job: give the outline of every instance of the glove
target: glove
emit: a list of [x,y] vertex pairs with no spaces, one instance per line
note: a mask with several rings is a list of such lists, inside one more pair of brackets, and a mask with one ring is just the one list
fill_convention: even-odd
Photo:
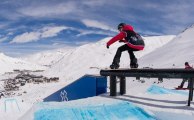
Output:
[[107,46],[106,46],[108,50],[109,48],[108,44]]
[[119,40],[120,43],[125,41],[123,41],[123,40]]

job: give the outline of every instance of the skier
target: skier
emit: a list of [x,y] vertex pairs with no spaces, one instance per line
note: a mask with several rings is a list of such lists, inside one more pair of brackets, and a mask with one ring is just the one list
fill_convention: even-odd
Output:
[[121,32],[107,42],[107,47],[108,49],[110,45],[117,41],[126,43],[118,48],[113,60],[112,64],[110,66],[111,69],[117,69],[119,68],[120,58],[123,51],[128,51],[130,58],[130,67],[133,68],[137,68],[138,66],[137,59],[134,54],[133,51],[136,51],[143,50],[145,45],[143,40],[139,34],[135,32],[132,26],[130,25],[128,25],[124,23],[120,23],[118,26],[118,30]]
[[[179,89],[183,88],[184,84],[188,79],[186,78],[184,78],[183,81],[182,81],[180,86],[178,86],[178,90]],[[185,62],[185,69],[193,69],[189,64],[188,62]],[[188,84],[187,88],[189,88],[189,81]]]

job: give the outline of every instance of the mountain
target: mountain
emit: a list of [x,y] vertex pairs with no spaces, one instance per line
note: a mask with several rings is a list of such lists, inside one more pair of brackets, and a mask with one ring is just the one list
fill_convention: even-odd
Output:
[[[54,76],[52,75],[58,76],[64,80],[71,80],[69,81],[75,80],[85,74],[95,74],[99,73],[99,69],[108,67],[111,63],[115,53],[118,47],[122,45],[122,43],[116,43],[112,45],[111,45],[109,49],[106,48],[106,44],[109,39],[112,39],[110,38],[106,38],[96,43],[92,43],[81,46],[76,48],[68,53],[66,53],[59,61],[54,64],[47,70],[43,73],[47,76]],[[135,53],[137,57],[138,58],[139,58],[148,53],[158,48],[167,43],[176,36],[170,35],[168,36],[147,37],[144,37],[146,46],[144,51],[140,51]],[[124,52],[121,58],[121,62],[120,66],[123,67],[129,67],[130,62],[128,52]]]
[[[41,65],[49,66],[53,65],[65,57],[66,58],[70,58],[65,56],[67,56],[71,55],[77,49],[79,49],[79,46],[78,48],[72,47],[64,47],[66,48],[62,48],[54,50],[46,51],[30,55],[22,57],[22,59],[23,59],[30,62]],[[137,56],[140,57],[143,55],[148,53],[167,43],[175,37],[174,35],[168,35],[166,36],[160,36],[144,37],[146,45],[145,49],[142,54],[142,52],[137,52]],[[95,47],[99,47],[104,49],[105,48],[105,44],[110,37],[108,38],[103,39],[105,40],[100,40],[99,43],[97,42]],[[110,52],[114,55],[114,53],[116,50],[121,44],[116,44],[118,45],[113,44],[115,45],[111,46],[111,50]],[[102,51],[101,54],[106,54],[107,51]],[[90,45],[94,44],[95,46],[95,43],[90,43]],[[112,51],[112,46],[113,48],[113,54],[111,51]],[[83,47],[80,48],[84,49]],[[87,44],[86,47],[88,47]],[[100,51],[100,50],[101,49],[97,50]]]
[[74,47],[67,47],[58,49],[54,50],[50,50],[41,52],[38,53],[25,56],[22,57],[22,60],[23,58],[26,62],[27,61],[37,64],[45,66],[50,66],[56,63],[65,56],[69,54],[71,54],[72,50],[73,52]]
[[[62,57],[57,60],[53,58],[51,59],[56,61],[54,62],[47,62],[52,66],[42,74],[50,76],[60,76],[60,81],[56,83],[45,84],[37,85],[28,84],[25,86],[23,86],[21,91],[28,91],[21,96],[19,104],[20,104],[22,109],[32,106],[36,102],[56,91],[72,82],[81,76],[85,74],[98,74],[100,69],[109,66],[116,51],[118,47],[122,45],[122,43],[116,43],[112,45],[109,49],[106,49],[106,42],[111,38],[106,38],[96,43],[92,43],[71,49],[66,54],[66,49],[61,50],[61,55]],[[110,101],[118,99],[132,102],[136,105],[140,106],[146,109],[150,110],[156,115],[158,119],[165,120],[178,119],[176,118],[192,120],[193,118],[193,106],[190,107],[186,106],[186,102],[188,99],[188,95],[177,95],[173,93],[163,94],[151,94],[147,93],[147,88],[153,87],[153,83],[163,89],[169,88],[170,90],[179,85],[182,79],[164,79],[163,83],[157,84],[158,79],[152,79],[142,78],[141,80],[146,82],[144,83],[137,81],[132,79],[134,78],[127,78],[127,94],[123,96],[114,97],[114,99],[110,97]],[[193,45],[191,40],[188,38],[193,38],[193,28],[190,28],[185,31],[176,37],[172,36],[148,37],[144,37],[146,45],[145,50],[141,51],[135,53],[139,60],[140,67],[147,66],[151,63],[156,63],[157,67],[162,67],[170,61],[173,61],[173,57],[177,57],[174,61],[174,65],[182,65],[183,58],[188,55],[192,63],[191,49]],[[96,105],[97,101],[94,100],[98,99],[104,102],[107,101],[105,97],[98,96],[84,99],[80,103],[80,100],[75,100],[79,105],[85,102],[89,104],[93,103]],[[129,57],[126,51],[122,56],[121,63],[121,67],[129,67]],[[169,57],[173,54],[178,54],[177,50],[182,50],[185,56],[180,55]],[[52,53],[50,57],[55,57],[55,52],[50,52]],[[45,60],[49,59],[49,56],[45,56]],[[160,91],[157,86],[156,91]],[[3,102],[0,101],[0,104],[3,105]],[[166,51],[171,50],[171,53]],[[0,112],[0,114],[5,112]],[[16,116],[16,113],[13,114]],[[44,55],[44,53],[41,54]]]
[[159,67],[163,68],[179,67],[183,68],[186,61],[192,64],[193,62],[194,64],[194,52],[192,52],[194,47],[194,25],[186,29],[181,33],[178,35],[171,41],[167,44],[148,54],[142,57],[139,62],[141,66],[147,66],[156,68]]
[[[106,42],[111,38],[106,38],[96,43],[92,43],[81,46],[74,49],[68,54],[64,55],[60,60],[51,66],[51,68],[45,71],[44,74],[51,75],[57,75],[61,77],[59,83],[41,86],[29,89],[24,99],[30,100],[43,98],[43,96],[46,96],[60,88],[66,85],[84,74],[90,74],[88,73],[98,74],[100,68],[108,67],[112,60],[117,49],[121,44],[117,43],[112,45],[109,49],[106,49]],[[171,91],[174,87],[179,85],[182,79],[164,79],[163,83],[157,84],[158,80],[154,79],[142,78],[141,80],[145,82],[145,84],[132,78],[127,78],[127,92],[125,96],[110,97],[110,101],[117,100],[123,100],[131,102],[146,109],[151,111],[159,119],[163,120],[180,119],[180,120],[184,119],[193,120],[193,106],[190,107],[186,106],[186,102],[188,99],[187,92],[183,93],[187,95],[177,95],[176,93],[172,93],[162,94],[161,90],[166,90]],[[163,56],[170,56],[172,53],[177,54],[177,50],[182,49],[182,45],[184,45],[185,49],[184,53],[185,56],[189,55],[189,52],[185,52],[192,49],[187,45],[190,40],[184,38],[187,36],[189,38],[193,35],[192,30],[189,29],[182,33],[172,40],[167,38],[158,40],[157,41],[158,37],[145,38],[146,46],[145,50],[135,53],[139,59],[140,66],[147,66],[151,62],[155,61],[157,59],[158,66],[161,67],[166,62],[171,61],[172,57],[168,58],[163,58]],[[99,99],[101,100],[103,104],[107,101],[106,97],[99,96],[97,97],[87,98],[85,99],[72,101],[72,105],[76,103],[80,105],[84,102],[89,104],[94,103],[95,106],[98,102],[94,100]],[[129,60],[127,52],[122,54],[121,66],[124,67],[128,66],[129,62],[125,60]],[[153,91],[161,92],[156,94],[149,94],[147,90],[154,87],[153,84],[154,84],[157,86]],[[176,56],[175,64],[179,63],[183,59]],[[173,52],[161,52],[167,50],[165,49],[169,49]],[[166,43],[159,42],[160,40]],[[157,56],[152,56],[153,53]],[[35,111],[31,112],[34,114]]]
[[0,53],[0,64],[1,68],[0,70],[0,74],[2,74],[6,72],[12,72],[14,69],[25,70],[23,69],[28,70],[43,70],[46,68],[39,65],[33,64],[19,59],[10,57],[5,55],[6,54]]
[[[115,53],[118,47],[122,45],[124,43],[116,43],[112,45],[111,45],[109,49],[106,48],[106,43],[110,38],[106,38],[94,43],[90,43],[79,47],[71,48],[66,48],[49,51],[43,52],[26,57],[24,60],[32,62],[34,62],[34,64],[27,62],[14,58],[9,57],[3,54],[1,54],[0,61],[2,67],[7,69],[1,69],[2,74],[4,72],[12,71],[14,69],[41,69],[40,66],[36,65],[37,64],[45,65],[51,67],[44,70],[46,71],[42,73],[43,76],[54,77],[60,77],[60,79],[58,83],[51,85],[43,87],[41,86],[35,86],[38,88],[27,91],[31,94],[25,94],[27,99],[32,94],[35,96],[39,96],[34,98],[42,99],[51,93],[70,83],[74,81],[80,77],[86,74],[99,74],[100,69],[103,68],[108,67],[111,63]],[[175,36],[171,35],[173,36],[164,36],[148,37],[144,37],[146,46],[145,50],[135,53],[138,58],[139,58],[160,47],[168,43]],[[124,52],[121,58],[121,67],[129,67],[130,59],[129,61],[129,56],[127,52]],[[38,92],[40,94],[37,94],[37,90]],[[32,101],[34,101],[33,98]],[[46,91],[44,90],[47,89]]]
[[[19,97],[21,98],[19,100],[17,96],[18,102],[22,109],[31,107],[34,103],[49,95],[55,91],[65,86],[75,80],[79,77],[85,74],[98,74],[101,68],[108,67],[111,63],[115,53],[118,47],[122,45],[121,43],[116,43],[112,45],[109,49],[106,49],[106,42],[111,38],[106,38],[96,43],[92,43],[88,44],[78,47],[70,49],[65,53],[66,49],[60,50],[58,55],[54,52],[58,51],[49,52],[51,56],[47,55],[44,56],[45,53],[40,53],[42,54],[33,61],[38,60],[43,57],[46,63],[48,59],[47,65],[52,66],[44,72],[45,75],[56,76],[60,76],[60,81],[56,83],[36,85],[28,84],[25,86],[23,86],[21,91],[26,91],[28,92]],[[180,119],[180,120],[184,119],[193,120],[193,104],[191,104],[191,107],[186,106],[186,102],[188,98],[187,92],[184,93],[187,95],[177,95],[176,93],[160,94],[162,93],[153,94],[149,94],[147,90],[149,88],[154,84],[161,87],[157,87],[156,91],[160,92],[160,88],[162,90],[168,88],[170,92],[175,87],[179,85],[182,79],[164,79],[163,83],[157,84],[158,79],[152,79],[142,78],[141,80],[146,83],[143,83],[139,81],[133,80],[133,78],[127,78],[127,94],[123,96],[112,97],[108,98],[111,101],[119,99],[127,101],[151,111],[159,119],[163,120]],[[139,60],[140,67],[146,67],[148,66],[157,68],[158,67],[171,67],[174,63],[176,65],[172,67],[182,67],[186,60],[191,63],[194,62],[192,50],[194,46],[192,38],[194,37],[194,28],[190,27],[181,33],[177,36],[144,37],[146,45],[145,50],[141,51],[135,53]],[[107,101],[106,97],[99,96],[78,100],[74,100],[72,104],[76,101],[79,106],[84,102],[89,104],[94,103],[95,106],[97,102],[98,103],[97,99],[101,101],[103,105]],[[129,67],[129,60],[127,52],[123,53],[121,61],[121,67]],[[0,112],[1,117],[0,118],[5,119],[7,117],[2,109]],[[14,116],[19,115],[16,113],[11,114]],[[0,104],[3,105],[3,101],[0,100]],[[42,65],[43,61],[39,61]]]

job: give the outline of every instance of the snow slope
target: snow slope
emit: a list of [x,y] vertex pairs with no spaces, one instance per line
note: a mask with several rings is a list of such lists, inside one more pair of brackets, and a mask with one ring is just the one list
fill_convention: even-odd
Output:
[[[37,54],[34,55],[35,57],[30,56],[29,60],[33,60],[38,59],[36,60],[40,63],[49,63],[46,65],[51,65],[51,68],[47,70],[42,74],[45,76],[52,77],[56,77],[56,76],[60,77],[60,81],[54,84],[53,84],[38,86],[33,86],[34,89],[30,89],[33,87],[29,85],[27,85],[22,88],[22,90],[29,88],[31,88],[27,90],[28,93],[23,96],[28,102],[33,103],[44,98],[45,97],[63,87],[69,84],[86,74],[99,74],[100,68],[108,67],[111,63],[115,53],[118,47],[122,45],[122,43],[116,43],[112,45],[108,50],[106,47],[106,42],[111,38],[106,38],[96,43],[92,43],[81,46],[76,48],[68,49],[67,51],[64,49],[60,49],[60,53],[59,50],[55,51],[50,51],[51,53],[47,52],[45,53],[41,53],[40,56]],[[148,53],[169,42],[174,36],[173,35],[171,36],[166,36],[146,37],[144,42],[148,45],[147,46],[144,51],[140,51],[137,55],[138,58]],[[121,67],[125,67],[128,66],[130,61],[125,62],[127,61],[125,60],[129,60],[129,56],[127,52],[125,52],[121,60]],[[32,96],[33,96],[34,99],[27,99]],[[55,60],[54,64],[52,65],[51,61],[52,61]]]
[[62,48],[54,50],[50,50],[42,52],[41,52],[34,54],[26,56],[23,56],[22,59],[25,59],[23,60],[27,61],[37,64],[46,66],[50,66],[54,64],[60,60],[61,59],[68,54],[70,54],[73,49],[72,47],[64,47],[66,48]]
[[[37,64],[49,66],[53,65],[62,59],[66,56],[71,57],[70,54],[72,54],[76,49],[80,49],[79,48],[67,47],[59,49],[47,51],[34,54],[26,56],[23,57],[24,60],[32,62]],[[144,51],[139,53],[138,51],[137,55],[138,57],[142,57],[141,56],[150,52],[162,46],[167,43],[175,37],[174,35],[168,35],[164,36],[158,36],[144,37],[146,46]],[[91,43],[88,45],[84,45],[85,47],[81,47],[81,49],[85,49],[87,47],[90,47],[86,49],[92,49],[95,47],[99,47],[98,52],[98,53],[105,54],[108,52],[107,51],[106,48],[105,51],[100,50],[100,48],[105,48],[105,44],[110,38],[111,37],[98,41],[100,42],[95,43]],[[117,48],[117,47],[121,45],[121,44],[116,43],[118,44],[114,45],[116,44],[113,45],[113,49],[111,49],[111,51],[108,51],[109,52],[113,55]],[[87,52],[85,51],[82,53],[81,52],[83,51],[80,51],[80,54],[86,54],[87,54],[88,50]],[[95,55],[95,51],[93,51],[94,53]],[[91,47],[89,46],[92,45]],[[77,59],[79,59],[78,57]],[[64,59],[67,59],[65,58]]]
[[[167,94],[161,94],[159,93],[155,94],[151,94],[147,92],[152,84],[156,83],[157,79],[152,79],[150,80],[145,78],[145,84],[137,81],[132,81],[133,78],[127,78],[127,94],[123,96],[118,96],[113,98],[106,95],[102,95],[102,96],[90,98],[82,100],[76,100],[80,105],[84,101],[89,104],[91,104],[96,101],[97,98],[101,99],[102,101],[106,101],[106,98],[117,100],[122,100],[132,102],[136,105],[144,108],[149,110],[149,111],[153,112],[156,117],[161,120],[173,120],[171,119],[181,120],[183,119],[192,120],[194,116],[194,109],[193,102],[191,103],[191,107],[187,107],[187,102],[188,96],[179,94],[175,94],[167,91]],[[55,64],[49,69],[44,74],[51,75],[57,75],[61,77],[64,82],[72,81],[82,75],[88,73],[93,73],[98,74],[99,70],[94,67],[103,68],[108,67],[111,62],[114,55],[119,44],[112,45],[108,51],[105,47],[105,44],[108,40],[108,38],[94,44],[88,44],[75,49],[72,53],[66,56]],[[189,56],[188,61],[194,59],[190,55],[191,53],[186,51],[191,51],[192,45],[193,45],[193,41],[187,38],[193,38],[193,26],[179,35],[170,42],[160,48],[155,48],[153,52],[149,53],[149,52],[146,53],[147,46],[151,47],[155,46],[150,44],[154,42],[147,44],[145,51],[138,52],[137,57],[139,58],[141,57],[140,62],[139,60],[141,66],[147,66],[151,63],[153,63],[155,67],[169,67],[172,63],[177,65],[173,67],[183,67],[184,57],[180,55],[172,56],[174,54],[178,54],[176,50],[183,50],[184,56]],[[180,84],[181,80],[175,79],[165,79],[163,83],[159,84],[160,88],[170,89],[171,89]],[[121,63],[121,67],[125,67],[130,63],[125,61],[128,60],[128,55],[126,54],[122,56]]]
[[[154,92],[155,93],[158,89],[167,91],[166,94],[156,93],[158,94],[151,94],[148,91],[151,86],[156,83],[157,79],[153,79],[141,78],[146,82],[134,81],[133,82],[134,78],[127,78],[127,91],[126,95],[114,97],[109,97],[109,95],[103,95],[80,100],[72,101],[71,100],[72,104],[79,104],[94,105],[99,102],[99,100],[103,103],[107,101],[107,97],[110,101],[115,101],[119,100],[131,102],[140,107],[152,112],[159,120],[173,120],[171,119],[181,120],[185,119],[189,120],[193,120],[194,116],[194,103],[192,102],[190,107],[187,106],[187,102],[188,96],[183,94],[178,94],[170,92],[174,87],[180,84],[181,80],[175,79],[164,79],[164,83],[156,84],[160,87],[155,87]],[[24,106],[29,107],[28,104],[30,105],[34,104],[34,101],[40,99],[49,93],[71,82],[84,74],[92,73],[99,74],[99,69],[94,67],[108,67],[112,61],[117,48],[120,44],[115,44],[110,47],[110,49],[106,49],[105,44],[108,40],[108,38],[99,42],[87,44],[77,48],[71,51],[68,55],[64,55],[63,58],[53,64],[50,69],[46,70],[44,74],[54,76],[56,75],[61,77],[59,83],[52,84],[48,85],[45,84],[40,86],[34,85],[25,86],[22,90],[28,90],[27,94],[21,97],[19,100],[23,100],[26,102],[18,102],[21,104],[18,106]],[[174,56],[170,56],[173,54],[178,54],[177,50],[183,50],[184,56],[188,56],[188,60],[192,65],[193,56],[191,56],[191,52],[186,51],[192,51],[193,41],[187,38],[193,38],[193,27],[186,30],[171,41],[160,48],[158,47],[154,48],[154,51],[150,53],[151,49],[146,52],[147,47],[154,47],[153,41],[146,45],[146,50],[135,54],[140,58],[139,62],[141,66],[148,66],[152,62],[154,65],[154,67],[169,67],[172,63],[177,65],[173,67],[183,67],[184,61],[184,57],[180,55]],[[121,60],[121,67],[126,67],[130,63],[127,61],[129,59],[127,53],[124,53]],[[11,118],[7,116],[1,110],[0,115],[4,115],[1,119]],[[18,117],[16,113],[11,113],[14,115]],[[21,111],[24,115],[25,110]],[[156,45],[160,46],[158,41]],[[167,49],[172,51],[170,52],[165,50]],[[0,100],[0,103],[3,104],[3,101]],[[167,89],[170,89],[169,92]]]
[[0,74],[2,74],[6,72],[12,72],[14,69],[25,70],[23,69],[28,70],[43,70],[47,68],[39,65],[33,64],[29,62],[26,62],[26,61],[15,58],[10,57],[5,55],[2,53],[0,53],[0,64],[1,68],[0,70]]
[[[61,88],[71,83],[86,74],[99,74],[100,68],[103,68],[108,67],[111,63],[115,53],[118,47],[122,45],[122,43],[116,43],[112,45],[108,50],[106,47],[106,42],[111,38],[106,38],[96,43],[91,43],[78,47],[66,50],[64,49],[59,50],[64,54],[58,55],[60,54],[57,55],[56,51],[51,51],[51,53],[41,53],[41,55],[46,57],[35,57],[39,54],[34,54],[35,58],[41,58],[36,60],[38,61],[45,60],[41,62],[38,63],[49,63],[47,64],[52,66],[44,72],[43,75],[45,76],[52,77],[56,77],[56,76],[60,78],[59,82],[54,85],[41,86],[36,86],[36,89],[28,90],[28,93],[31,93],[25,95],[25,98],[29,98],[32,93],[35,99],[29,101],[33,103],[38,99],[41,99],[56,91]],[[172,35],[170,36],[166,36],[146,37],[144,42],[148,45],[147,46],[144,51],[140,51],[137,55],[138,58],[148,53],[169,42],[174,36]],[[125,67],[129,65],[129,56],[127,52],[125,52],[122,57],[121,60],[121,67]],[[51,64],[50,60],[55,60],[54,64]],[[45,92],[44,89],[48,89]],[[50,58],[47,56],[51,55]],[[27,59],[31,59],[32,55],[30,58]]]
[[143,56],[140,60],[140,65],[144,66],[148,66],[156,68],[159,67],[168,67],[166,68],[175,67],[179,67],[183,68],[186,61],[192,64],[194,63],[194,54],[193,50],[194,46],[194,25],[187,29],[183,32],[178,35],[171,41],[167,44],[150,53],[147,55]]
[[[136,106],[142,108],[147,112],[151,114],[157,118],[157,120],[193,120],[194,114],[194,102],[192,102],[190,107],[187,106],[187,101],[188,97],[186,94],[188,94],[188,91],[182,91],[185,94],[181,94],[177,91],[172,93],[172,88],[177,85],[182,81],[177,79],[164,79],[164,83],[156,84],[153,90],[152,84],[158,80],[154,79],[144,79],[146,83],[142,83],[138,81],[134,81],[133,82],[134,78],[127,78],[127,93],[122,96],[118,95],[117,97],[109,97],[109,93],[101,95],[96,97],[92,97],[84,99],[76,100],[71,101],[62,103],[55,102],[47,103],[39,103],[34,105],[24,116],[20,117],[23,120],[27,118],[30,120],[34,120],[35,114],[41,114],[43,120],[49,117],[51,118],[55,117],[55,120],[60,120],[67,112],[72,113],[64,116],[68,119],[73,118],[77,116],[82,116],[82,120],[85,116],[85,118],[89,118],[92,116],[96,115],[96,118],[104,118],[109,117],[105,120],[112,120],[116,115],[118,120],[118,115],[122,115],[122,117],[127,117],[126,120],[130,120],[134,118],[137,120],[147,120],[145,119],[137,118],[139,114],[139,109],[133,109],[133,115],[129,109],[125,111],[123,111],[127,106],[123,107],[120,105],[116,106],[122,110],[117,109],[116,113],[120,114],[114,115],[116,110],[109,109],[109,111],[102,111],[104,110],[95,106],[101,105],[106,106],[114,104],[122,101],[125,103],[126,101],[132,103]],[[49,112],[49,111],[53,113],[49,114],[45,114],[45,112]],[[150,88],[152,88],[152,92],[150,92]],[[99,115],[103,113],[103,116]],[[132,114],[128,116],[128,114]],[[160,91],[166,91],[165,92]],[[101,112],[98,111],[101,110]]]
[[[131,119],[138,120],[156,120],[154,116],[147,111],[129,102],[124,101],[120,100],[115,100],[107,98],[103,98],[103,102],[101,97],[96,97],[96,99],[95,100],[92,98],[79,100],[79,101],[59,102],[39,103],[33,106],[33,108],[26,115],[21,118],[21,120],[27,120],[25,119],[32,120],[61,120],[61,118],[64,118],[70,120],[119,120],[117,119],[127,120]],[[91,104],[91,100],[95,101]],[[90,101],[90,104],[85,103]],[[51,108],[51,105],[53,109],[49,109]],[[82,104],[79,103],[82,102]],[[35,113],[33,112],[36,111]]]
[[[92,43],[81,46],[76,48],[63,56],[57,63],[52,65],[50,69],[46,70],[45,73],[46,76],[50,76],[55,75],[65,80],[69,80],[72,81],[82,76],[87,73],[88,74],[94,74],[98,73],[99,69],[94,69],[97,68],[102,68],[109,67],[109,66],[112,62],[112,60],[116,51],[118,47],[122,45],[122,43],[116,43],[112,45],[108,50],[106,47],[106,42],[111,38],[106,38],[96,43]],[[174,35],[164,36],[144,37],[146,46],[144,51],[135,52],[135,53],[138,59],[139,58],[148,53],[162,46],[167,43],[174,38]],[[124,52],[121,58],[121,62],[120,66],[123,67],[129,67],[130,59],[129,61],[129,56],[127,52]],[[67,73],[69,74],[64,74]]]

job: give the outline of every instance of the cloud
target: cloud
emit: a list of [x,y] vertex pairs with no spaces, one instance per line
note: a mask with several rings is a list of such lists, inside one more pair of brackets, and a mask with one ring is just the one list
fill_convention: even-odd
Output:
[[10,32],[6,35],[13,35],[15,33],[12,32]]
[[0,43],[5,41],[9,38],[7,37],[4,37],[0,38]]
[[84,3],[82,4],[89,6],[95,7],[102,6],[108,1],[106,0],[107,1],[103,0],[99,0],[93,1],[89,0],[85,0],[81,2]]
[[68,27],[64,26],[57,26],[55,27],[47,27],[43,28],[43,30],[41,31],[43,31],[41,35],[41,38],[45,38],[57,36],[57,34],[63,30],[68,29]]
[[[51,39],[46,39],[50,42],[39,42],[39,40],[51,37],[57,36],[63,29],[68,29],[70,33],[63,32],[64,34],[58,37],[54,37],[59,41],[67,41],[61,36],[65,35],[69,42],[73,44],[76,40],[74,39],[79,39],[79,43],[80,42],[90,39],[97,38],[102,35],[111,36],[117,32],[116,27],[120,22],[124,22],[130,24],[134,27],[135,31],[143,34],[156,35],[173,34],[177,34],[183,30],[190,25],[194,23],[194,17],[193,15],[194,11],[193,7],[194,3],[192,0],[183,1],[185,0],[176,0],[170,1],[162,0],[158,1],[134,0],[121,0],[119,1],[105,0],[48,0],[44,1],[36,0],[3,0],[0,4],[0,40],[1,44],[9,42],[10,38],[13,38],[10,43],[21,43],[34,42],[32,43],[28,43],[32,46],[35,44],[44,44],[49,46],[53,43]],[[7,44],[9,49],[11,45],[15,47],[17,45],[25,46],[28,44]],[[66,26],[72,26],[75,28],[68,28]],[[57,44],[55,46],[61,45],[61,43]],[[43,26],[48,25],[45,27]]]
[[156,36],[160,35],[164,35],[162,34],[157,32],[149,31],[141,31],[138,33],[143,33],[143,35],[146,35],[151,36],[149,35],[154,36],[156,35]]
[[80,30],[79,32],[81,33],[76,35],[78,37],[86,35],[93,34],[104,35],[113,36],[113,33],[102,31],[97,30],[99,31],[96,30],[89,30],[91,31],[85,30]]
[[18,12],[24,15],[34,17],[51,17],[58,16],[67,14],[77,10],[76,7],[76,5],[72,2],[66,2],[64,3],[51,4],[39,5],[37,4],[35,5],[24,7],[17,10]]
[[32,32],[27,32],[17,36],[13,38],[13,40],[9,43],[24,43],[36,41],[40,40],[42,38],[47,38],[57,36],[57,34],[63,30],[68,29],[68,27],[64,26],[48,26],[50,27],[45,27],[39,30]]
[[166,6],[166,10],[162,10],[166,13],[163,17],[163,18],[168,20],[169,21],[174,22],[176,24],[181,24],[190,23],[188,22],[193,21],[194,17],[193,16],[194,9],[193,8],[194,4],[193,3],[183,2],[180,4],[182,5],[174,4],[170,6]]
[[[77,20],[75,21],[81,20],[86,26],[116,32],[113,28],[117,23],[124,22],[129,23],[133,25],[140,26],[139,28],[140,30],[143,23],[148,31],[156,30],[148,26],[150,23],[150,26],[162,26],[175,25],[183,27],[186,27],[194,21],[193,12],[194,12],[193,7],[194,3],[190,0],[189,1],[191,2],[179,0],[173,1],[159,1],[159,2],[140,0],[139,1],[131,0],[130,3],[126,0],[119,1],[103,0],[94,1],[88,0],[82,0],[78,1],[74,0],[61,0],[57,1],[53,0],[44,1],[32,0],[34,1],[27,0],[27,2],[23,2],[19,4],[18,0],[13,1],[9,1],[10,6],[11,10],[7,12],[0,8],[0,11],[4,11],[2,13],[0,12],[0,16],[5,16],[9,15],[10,19],[19,18],[27,18],[32,17],[39,20],[43,18],[45,19],[49,18],[53,19],[57,19],[59,18],[63,20]],[[165,31],[169,31],[167,27],[163,27],[161,31],[156,31],[158,32]],[[173,34],[179,32],[177,28],[176,30],[172,31]]]
[[4,27],[6,25],[0,24],[0,29]]
[[24,33],[21,35],[16,36],[10,43],[25,43],[39,40],[41,35],[41,33],[37,32],[28,32]]
[[99,28],[99,29],[108,30],[115,32],[117,32],[117,31],[104,23],[94,20],[84,19],[82,20],[83,24],[84,24],[88,27]]
[[[0,20],[0,29],[5,30],[8,25],[9,27],[9,23],[7,22],[1,22]],[[0,14],[0,16],[1,16],[1,15]]]

